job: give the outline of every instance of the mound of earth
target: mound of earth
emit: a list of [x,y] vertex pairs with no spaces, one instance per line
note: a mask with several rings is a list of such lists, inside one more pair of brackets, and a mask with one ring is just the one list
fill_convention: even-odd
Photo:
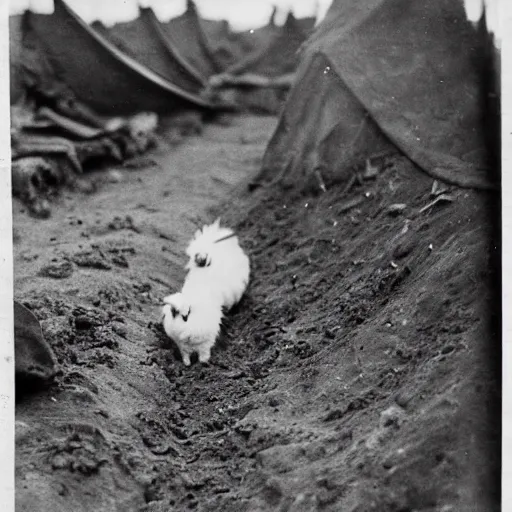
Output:
[[[35,313],[61,367],[52,387],[19,400],[16,413],[16,487],[17,511],[152,511],[188,510],[237,512],[376,511],[499,511],[499,383],[498,376],[499,347],[495,234],[490,195],[455,189],[433,198],[431,181],[400,156],[387,157],[374,176],[348,189],[341,185],[313,197],[273,188],[246,191],[259,168],[264,147],[276,122],[274,118],[238,117],[229,124],[208,126],[202,135],[174,146],[164,137],[142,165],[117,169],[116,182],[104,182],[96,195],[61,195],[50,219],[36,222],[15,202],[15,297]],[[252,280],[245,298],[228,317],[210,364],[185,367],[158,322],[160,298],[182,286],[186,245],[196,226],[221,214],[223,222],[235,227],[252,261]]]

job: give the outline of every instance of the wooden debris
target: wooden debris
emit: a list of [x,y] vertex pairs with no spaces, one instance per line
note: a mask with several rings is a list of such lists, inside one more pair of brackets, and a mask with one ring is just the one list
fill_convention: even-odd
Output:
[[317,180],[319,187],[321,190],[321,191],[325,193],[327,190],[326,186],[321,173],[320,174],[320,170],[316,169],[314,172],[314,174]]
[[365,164],[365,169],[362,175],[363,179],[371,179],[376,178],[380,171],[379,167],[375,165],[372,165],[370,158],[367,158]]
[[341,196],[347,195],[346,194],[352,189],[356,182],[357,178],[356,174],[353,174],[348,181],[346,185],[343,190],[342,189]]
[[441,186],[438,180],[434,180],[431,190],[430,195],[432,197],[436,197],[446,193],[448,193],[452,190],[448,187],[445,187]]
[[432,201],[420,209],[419,213],[423,213],[434,206],[435,205],[441,203],[450,203],[454,201],[455,199],[452,195],[442,194],[437,197]]
[[363,203],[365,199],[364,196],[358,196],[356,197],[348,200],[341,204],[338,210],[339,213],[343,213],[348,211]]

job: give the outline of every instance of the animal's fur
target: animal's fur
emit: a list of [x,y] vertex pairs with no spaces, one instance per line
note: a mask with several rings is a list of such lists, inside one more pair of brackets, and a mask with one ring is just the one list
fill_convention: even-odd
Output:
[[205,363],[209,361],[211,349],[214,345],[219,334],[222,317],[222,307],[220,294],[207,286],[197,274],[189,274],[181,292],[170,295],[164,298],[164,305],[162,311],[164,329],[168,336],[175,341],[180,351],[185,366],[190,366],[190,355],[196,351],[199,357],[199,361]]
[[[200,362],[207,362],[210,358],[211,349],[214,345],[219,334],[224,310],[228,310],[240,300],[249,282],[250,265],[248,258],[239,245],[233,231],[228,228],[222,228],[218,219],[214,224],[204,227],[196,232],[195,236],[187,248],[187,253],[190,259],[186,267],[188,271],[181,292],[170,295],[165,298],[162,313],[163,326],[168,336],[174,340],[180,350],[185,365],[190,365],[190,355],[194,352],[198,353]],[[230,238],[219,241],[226,236]]]
[[189,275],[194,272],[198,272],[204,281],[209,283],[211,287],[219,291],[222,297],[222,305],[228,310],[238,303],[243,295],[249,283],[250,271],[250,264],[249,259],[240,246],[237,238],[231,229],[220,226],[220,218],[212,224],[204,227],[196,232],[186,251],[190,259],[186,267],[189,271]]

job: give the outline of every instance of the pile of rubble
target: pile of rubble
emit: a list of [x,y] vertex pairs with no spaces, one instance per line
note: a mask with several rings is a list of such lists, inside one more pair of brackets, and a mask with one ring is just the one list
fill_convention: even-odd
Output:
[[84,170],[110,162],[118,164],[143,153],[156,144],[155,130],[158,123],[157,114],[150,112],[142,112],[130,117],[102,118],[72,98],[72,97],[43,103],[40,107],[34,99],[29,99],[11,106],[12,187],[13,195],[25,203],[32,214],[38,217],[47,218],[51,213],[49,200],[61,187],[65,186],[86,191],[92,186],[82,178]]

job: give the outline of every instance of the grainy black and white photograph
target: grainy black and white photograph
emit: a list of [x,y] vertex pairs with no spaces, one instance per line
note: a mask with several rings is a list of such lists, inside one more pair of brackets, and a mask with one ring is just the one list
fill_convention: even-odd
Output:
[[501,44],[498,0],[8,0],[10,155],[13,279],[14,499],[17,512],[501,512],[501,462],[502,338],[501,290]]

